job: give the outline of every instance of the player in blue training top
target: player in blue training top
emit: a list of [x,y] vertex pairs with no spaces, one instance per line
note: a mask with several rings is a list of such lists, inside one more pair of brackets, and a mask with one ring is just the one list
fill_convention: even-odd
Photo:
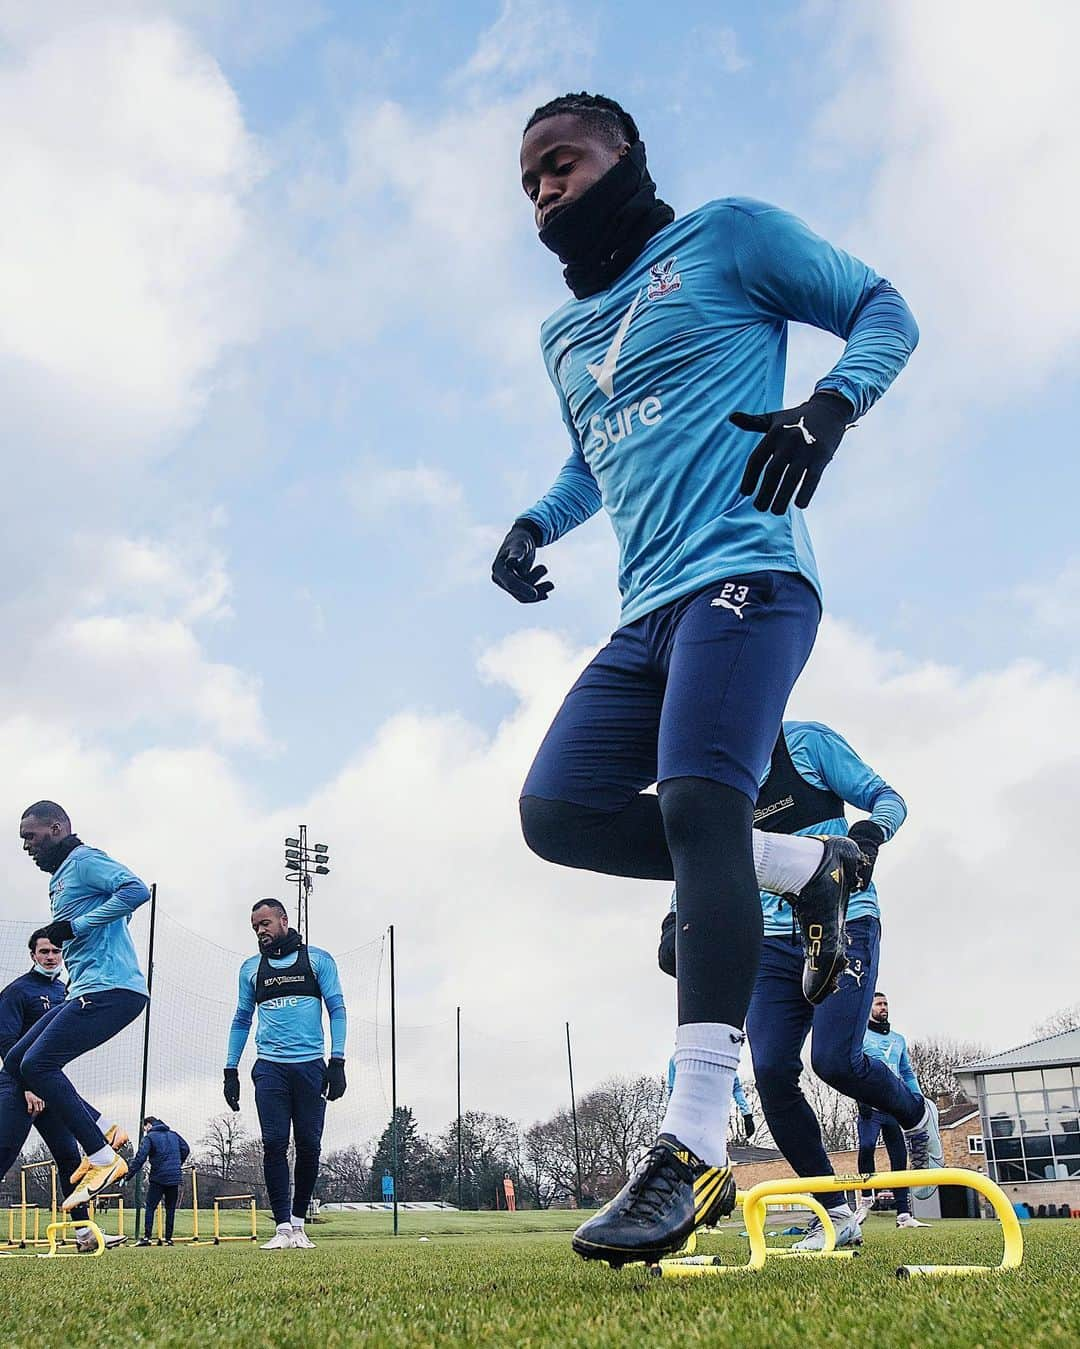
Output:
[[63,1209],[76,1212],[94,1196],[123,1178],[128,1166],[117,1151],[128,1137],[116,1124],[104,1131],[62,1070],[68,1063],[107,1042],[141,1014],[150,1000],[128,927],[132,914],[151,897],[148,888],[132,872],[97,849],[89,848],[72,832],[69,814],[54,802],[42,800],[26,809],[19,824],[24,849],[39,868],[50,874],[49,891],[52,921],[44,930],[52,944],[60,945],[70,978],[66,1000],[57,1003],[23,1034],[5,1055],[0,1090],[6,1104],[28,1091],[45,1102],[45,1110],[75,1137],[86,1155],[70,1177],[73,1188],[63,1201]]
[[[709,203],[679,220],[656,195],[636,123],[618,104],[602,96],[571,94],[540,107],[528,121],[521,148],[521,183],[533,203],[541,241],[559,256],[572,297],[542,325],[542,350],[571,441],[570,455],[550,491],[516,520],[492,563],[493,580],[521,602],[545,601],[553,588],[535,554],[604,507],[620,548],[621,626],[576,682],[547,734],[522,790],[522,829],[530,847],[549,861],[616,875],[676,881],[679,907],[677,1078],[658,1142],[622,1192],[574,1236],[579,1254],[615,1263],[661,1257],[734,1200],[724,1130],[761,943],[759,888],[792,895],[806,942],[806,996],[817,1002],[831,989],[842,965],[844,907],[860,853],[851,840],[792,838],[772,850],[769,870],[752,827],[753,807],[792,686],[811,650],[822,610],[813,553],[802,512],[849,424],[864,416],[902,369],[918,338],[912,315],[895,289],[863,263],[819,238],[794,216],[758,201],[734,197]],[[782,409],[788,324],[805,322],[843,337],[846,350],[804,404]]]
[[[71,1179],[82,1163],[78,1142],[59,1116],[46,1108],[44,1100],[24,1088],[16,1077],[0,1073],[0,1179],[4,1176],[17,1159],[32,1126],[36,1130],[56,1164],[60,1189],[65,1196],[76,1188]],[[33,967],[0,990],[0,1058],[7,1059],[16,1043],[53,1008],[62,1005],[66,997],[61,947],[50,940],[44,927],[32,933],[28,945]],[[88,1253],[97,1250],[97,1238],[88,1227],[76,1228],[76,1245],[79,1252]],[[83,1205],[71,1211],[72,1221],[88,1222],[88,1210]],[[105,1236],[106,1247],[124,1244],[126,1236]],[[99,1113],[87,1106],[96,1120]],[[122,1133],[116,1142],[126,1141]]]
[[[286,910],[276,898],[266,898],[255,903],[250,919],[261,953],[246,960],[240,968],[238,1003],[229,1034],[224,1079],[224,1097],[232,1110],[240,1109],[240,1085],[238,1067],[256,1009],[258,1017],[255,1037],[257,1056],[252,1075],[264,1152],[264,1175],[277,1232],[261,1249],[311,1248],[314,1244],[305,1233],[305,1219],[317,1180],[326,1101],[335,1101],[345,1094],[346,1009],[335,960],[326,951],[304,945],[297,931],[289,927]],[[330,1019],[331,1058],[325,1063],[322,1008],[325,1003]],[[291,1188],[288,1164],[290,1129],[295,1147],[295,1169]]]
[[[875,991],[863,1043],[864,1054],[881,1062],[915,1094],[921,1094],[919,1084],[910,1062],[905,1038],[890,1026],[888,999],[884,993]],[[902,1127],[895,1117],[860,1100],[858,1127],[858,1169],[861,1174],[873,1174],[875,1170],[875,1156],[879,1136],[883,1137],[892,1170],[901,1171],[907,1168],[907,1155]],[[893,1189],[897,1212],[896,1226],[903,1228],[916,1228],[929,1226],[914,1217],[911,1211],[908,1188]],[[927,1198],[933,1193],[933,1187],[916,1187],[915,1192],[917,1198]],[[869,1212],[870,1201],[864,1199],[862,1212]]]
[[[914,1167],[942,1165],[936,1107],[874,1057],[865,1054],[863,1041],[878,969],[881,931],[879,903],[872,875],[879,849],[905,821],[907,810],[902,797],[865,763],[837,732],[817,722],[784,721],[753,815],[768,848],[783,833],[850,837],[858,844],[863,859],[846,914],[846,963],[836,991],[817,1006],[809,1006],[801,990],[803,955],[790,910],[774,893],[761,893],[764,933],[761,961],[746,1020],[755,1077],[763,1112],[776,1144],[798,1176],[832,1175],[818,1120],[800,1088],[803,1046],[812,1031],[811,1064],[816,1075],[842,1094],[867,1103],[901,1122]],[[861,1244],[860,1218],[841,1196],[830,1208],[838,1245]],[[667,973],[676,973],[675,915],[672,911],[662,924],[659,963]],[[799,1249],[821,1249],[825,1236],[816,1219]],[[845,802],[870,814],[848,827],[844,814]]]
[[[742,1087],[738,1074],[736,1073],[733,1080],[732,1093],[734,1107],[740,1114],[745,1138],[748,1143],[756,1131],[756,1123],[751,1106]],[[677,1068],[674,1057],[669,1060],[667,1079],[667,1087],[669,1096],[673,1092]]]

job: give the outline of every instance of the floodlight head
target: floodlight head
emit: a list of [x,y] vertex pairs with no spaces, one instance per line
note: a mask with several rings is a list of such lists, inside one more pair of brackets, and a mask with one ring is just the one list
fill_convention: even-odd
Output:
[[286,838],[285,842],[285,846],[294,848],[299,847],[300,839],[292,838]]
[[324,844],[315,844],[313,850],[317,853],[324,853],[328,852],[328,845]]
[[300,866],[299,861],[287,860],[285,864],[287,872],[295,872],[299,870]]
[[321,865],[314,868],[316,874],[324,875],[329,873],[329,867]]
[[286,859],[299,859],[301,855],[298,850],[290,849],[286,849],[285,853]]

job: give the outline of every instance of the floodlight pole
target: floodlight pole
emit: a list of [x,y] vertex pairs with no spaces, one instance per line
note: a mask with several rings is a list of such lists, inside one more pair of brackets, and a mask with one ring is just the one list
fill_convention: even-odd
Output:
[[461,1009],[459,1005],[456,1010],[456,1069],[457,1091],[457,1205],[460,1212],[462,1208],[462,1179],[463,1175],[462,1124],[461,1069]]
[[576,1200],[578,1208],[582,1208],[582,1180],[580,1147],[574,1085],[570,1030],[570,1023],[566,1021],[566,1037],[568,1061],[570,1094],[573,1126],[576,1172]]
[[393,1234],[398,1236],[399,1224],[399,1149],[397,1103],[396,1013],[395,953],[394,924],[389,926],[389,940],[391,1036],[392,1096],[392,1123],[393,1203]]
[[[146,1106],[150,1033],[150,1012],[151,1004],[148,999],[144,1014],[143,1048],[139,1118],[139,1136],[142,1137],[142,1122],[146,1115]],[[147,982],[148,994],[152,992],[157,895],[155,882],[150,886],[150,921],[147,958]],[[141,1173],[137,1173],[135,1179],[134,1205],[135,1209],[135,1226],[137,1232],[141,1205]]]

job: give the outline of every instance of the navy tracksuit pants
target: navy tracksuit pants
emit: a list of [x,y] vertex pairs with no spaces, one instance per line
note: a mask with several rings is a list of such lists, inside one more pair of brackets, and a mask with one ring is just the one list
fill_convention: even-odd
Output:
[[[322,1059],[297,1063],[276,1062],[259,1058],[254,1064],[252,1074],[264,1152],[264,1173],[269,1201],[276,1223],[288,1223],[293,1215],[304,1218],[317,1181],[326,1103],[324,1095],[326,1065]],[[287,1155],[291,1132],[295,1149],[295,1164],[291,1187]]]

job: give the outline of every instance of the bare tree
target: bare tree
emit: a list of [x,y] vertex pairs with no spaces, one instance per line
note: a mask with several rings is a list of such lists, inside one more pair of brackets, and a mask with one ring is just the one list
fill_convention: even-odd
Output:
[[209,1121],[206,1132],[199,1141],[199,1146],[207,1149],[203,1161],[210,1171],[224,1181],[233,1179],[236,1168],[237,1154],[249,1139],[235,1113],[230,1112],[215,1117]]
[[803,1073],[800,1083],[803,1093],[818,1119],[824,1147],[827,1152],[851,1149],[856,1145],[858,1108],[855,1101],[839,1093],[807,1069]]
[[908,1055],[922,1094],[930,1100],[943,1099],[952,1104],[967,1100],[956,1077],[956,1069],[963,1064],[983,1057],[987,1052],[986,1047],[978,1042],[957,1040],[946,1037],[932,1037],[908,1042]]
[[318,1189],[321,1197],[330,1202],[351,1202],[364,1200],[367,1196],[370,1172],[369,1153],[359,1147],[353,1145],[329,1152],[321,1159]]
[[662,1121],[666,1104],[666,1087],[662,1078],[643,1075],[635,1079],[615,1077],[609,1078],[587,1098],[599,1136],[602,1159],[610,1176],[621,1177],[619,1184],[624,1182],[638,1156],[654,1143]]
[[1036,1035],[1047,1036],[1071,1030],[1080,1029],[1080,1002],[1058,1010],[1034,1027]]

